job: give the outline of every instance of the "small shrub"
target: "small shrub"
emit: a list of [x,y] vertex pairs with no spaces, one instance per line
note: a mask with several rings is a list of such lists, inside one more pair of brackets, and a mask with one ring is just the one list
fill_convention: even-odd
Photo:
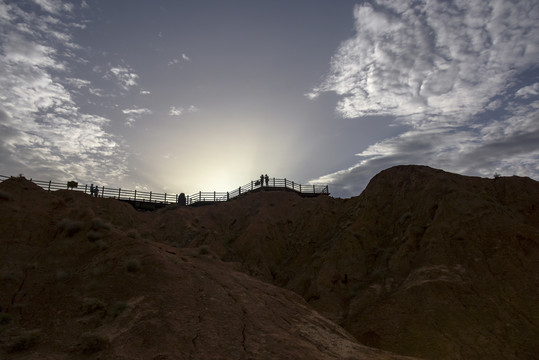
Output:
[[0,325],[6,325],[10,323],[12,319],[10,314],[6,313],[0,312]]
[[68,236],[71,237],[73,236],[82,229],[83,225],[84,224],[80,221],[73,220],[66,218],[64,218],[59,222],[58,227],[60,231],[65,231]]
[[91,228],[94,230],[98,230],[102,229],[106,230],[110,230],[111,227],[109,223],[107,223],[102,219],[98,217],[97,217],[92,220]]
[[6,350],[9,353],[24,351],[29,349],[35,346],[38,342],[40,336],[39,331],[32,331],[21,335],[15,338],[11,343],[7,345]]
[[93,354],[108,348],[110,343],[109,339],[101,335],[93,333],[83,333],[80,338],[79,347],[80,351],[85,354]]
[[199,248],[199,254],[202,255],[206,255],[210,253],[210,251],[208,247],[209,246],[204,245]]
[[96,241],[96,245],[102,250],[104,250],[108,248],[109,246],[109,244],[105,241],[101,239]]
[[101,239],[103,236],[100,232],[92,230],[91,230],[87,233],[87,237],[90,242],[95,242]]
[[126,235],[131,238],[136,239],[138,239],[140,237],[138,231],[134,229],[132,229],[128,231]]
[[129,272],[133,273],[138,271],[141,269],[141,265],[139,261],[136,259],[131,259],[126,262],[126,270]]
[[7,327],[12,320],[11,314],[0,312],[0,333]]
[[123,302],[116,302],[111,308],[109,312],[110,315],[114,317],[117,317],[123,313],[123,312],[127,307],[128,306],[127,303]]
[[13,198],[11,194],[4,191],[0,191],[0,200],[12,200]]
[[86,315],[94,313],[98,311],[104,311],[106,307],[105,303],[102,301],[98,299],[94,298],[88,298],[84,300],[84,301],[82,309],[83,310],[83,314]]
[[57,270],[56,275],[56,279],[60,281],[67,280],[72,277],[71,276],[71,275],[65,271],[63,270]]

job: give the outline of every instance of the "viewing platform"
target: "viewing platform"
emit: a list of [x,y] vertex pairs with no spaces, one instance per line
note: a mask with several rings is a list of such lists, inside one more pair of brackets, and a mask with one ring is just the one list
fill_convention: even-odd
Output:
[[[163,193],[157,193],[149,191],[132,190],[102,186],[98,188],[98,197],[115,199],[129,203],[138,210],[149,211],[158,209],[173,204],[189,206],[201,206],[219,203],[229,201],[253,192],[262,191],[287,191],[294,192],[303,197],[313,197],[323,195],[329,195],[329,189],[328,185],[301,184],[287,179],[270,178],[267,185],[259,180],[254,180],[249,183],[227,192],[205,192],[201,191],[191,195]],[[71,181],[63,183],[50,181],[45,181],[28,179],[42,188],[48,191],[52,191],[70,189],[74,191],[79,191],[90,195],[90,186],[86,184],[82,186],[75,182]],[[0,175],[0,182],[1,182],[11,177]]]

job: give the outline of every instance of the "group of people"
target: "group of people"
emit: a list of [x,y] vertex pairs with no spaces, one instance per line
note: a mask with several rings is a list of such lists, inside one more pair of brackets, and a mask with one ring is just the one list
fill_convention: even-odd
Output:
[[264,180],[267,188],[268,185],[269,187],[269,177],[266,173],[266,175],[261,174],[260,177],[260,186],[264,186]]
[[99,195],[99,187],[96,185],[95,187],[92,183],[91,185],[90,188],[90,194],[93,196],[98,197]]

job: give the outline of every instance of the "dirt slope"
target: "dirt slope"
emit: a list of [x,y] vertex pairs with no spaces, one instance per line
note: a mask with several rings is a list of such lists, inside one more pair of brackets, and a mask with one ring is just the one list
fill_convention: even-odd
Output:
[[304,199],[292,193],[259,192],[228,203],[196,209],[188,208],[165,209],[153,217],[153,239],[180,247],[208,246],[224,261],[235,263],[237,268],[264,281],[292,290],[300,295],[317,311],[341,325],[364,344],[408,355],[436,359],[535,359],[539,348],[539,183],[527,178],[514,177],[491,179],[461,176],[422,166],[400,166],[378,173],[359,197],[344,200],[327,197]]
[[[220,222],[230,214],[214,217],[211,209],[175,209],[157,213],[139,213],[126,204],[109,199],[96,199],[78,192],[62,191],[48,193],[23,178],[13,178],[0,183],[0,338],[0,359],[326,359],[405,359],[399,356],[364,346],[343,329],[313,310],[299,295],[238,271],[245,268],[229,258],[241,259],[241,251],[226,252],[226,243],[230,237],[217,237],[217,232],[235,227],[231,222]],[[247,237],[241,240],[246,247],[264,243],[263,235],[249,243]],[[201,224],[208,220],[220,228],[215,231]],[[168,246],[164,242],[191,246],[182,248]],[[257,235],[255,222],[252,226],[252,236]],[[212,247],[194,245],[212,242]],[[268,212],[259,221],[273,216]],[[241,227],[250,227],[240,218]]]

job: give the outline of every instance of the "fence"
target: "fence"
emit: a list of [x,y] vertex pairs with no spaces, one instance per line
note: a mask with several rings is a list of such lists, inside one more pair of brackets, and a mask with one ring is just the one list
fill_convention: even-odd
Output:
[[329,195],[329,189],[328,185],[309,185],[299,184],[293,181],[286,179],[271,178],[267,183],[256,180],[228,192],[200,192],[186,197],[188,205],[194,204],[198,202],[216,202],[227,201],[246,193],[260,189],[273,190],[292,190],[302,194],[314,195],[321,194],[325,194]]
[[[260,180],[253,181],[228,192],[201,192],[186,196],[186,205],[221,202],[226,201],[255,190],[292,190],[302,194],[310,195],[325,194],[329,195],[329,190],[327,185],[304,185],[285,179],[270,178],[267,184],[261,183]],[[99,197],[110,198],[127,201],[156,203],[167,204],[177,203],[179,194],[156,193],[149,191],[127,190],[125,189],[100,186],[98,195]],[[70,189],[69,182],[62,183],[50,181],[44,181],[29,179],[35,184],[48,191],[53,191],[65,189]],[[90,186],[86,185],[70,188],[74,191],[80,191],[90,195]],[[10,178],[7,176],[0,175],[0,182]]]
[[[129,190],[102,186],[98,188],[98,197],[111,198],[122,200],[159,203],[168,204],[177,203],[178,196],[177,194],[157,193],[151,191]],[[90,190],[91,186],[87,184],[83,186],[79,186],[72,188],[68,187],[68,182],[62,183],[50,181],[45,181],[30,179],[35,184],[48,191],[53,191],[67,189],[71,189],[74,191],[79,191],[90,195]],[[0,181],[4,181],[10,177],[0,175]]]

